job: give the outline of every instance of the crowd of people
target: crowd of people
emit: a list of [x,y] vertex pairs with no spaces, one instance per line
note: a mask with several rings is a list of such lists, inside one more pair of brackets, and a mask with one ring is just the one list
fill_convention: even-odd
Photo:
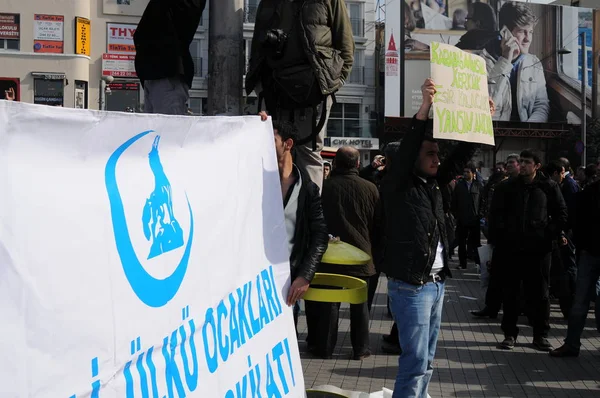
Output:
[[[335,92],[344,85],[352,69],[354,44],[350,21],[344,0],[320,0],[308,8],[299,1],[262,0],[258,7],[245,90],[259,93],[262,121],[272,120],[289,251],[291,282],[287,299],[297,323],[301,301],[317,272],[344,274],[364,280],[368,287],[368,301],[350,306],[351,340],[355,361],[370,357],[369,316],[381,274],[387,277],[388,309],[395,322],[390,335],[384,338],[384,350],[400,355],[393,397],[426,397],[441,324],[446,281],[453,276],[449,261],[458,247],[458,269],[467,269],[469,261],[489,271],[485,308],[472,315],[495,319],[503,306],[501,349],[512,349],[517,344],[519,315],[526,314],[533,328],[533,346],[556,357],[578,356],[581,336],[591,301],[597,299],[596,310],[600,311],[596,289],[600,274],[600,187],[599,164],[590,165],[573,175],[569,162],[563,158],[545,165],[536,150],[525,149],[496,164],[493,175],[485,182],[473,160],[478,145],[462,141],[442,160],[429,116],[436,92],[435,82],[427,78],[422,87],[423,102],[401,142],[391,142],[367,167],[361,168],[360,153],[352,147],[338,148],[333,164],[323,162],[320,153]],[[135,33],[136,71],[144,86],[147,113],[186,114],[193,68],[189,47],[207,1],[172,1],[166,14],[164,1],[151,0]],[[469,43],[467,34],[458,46],[498,52],[487,65],[505,77],[494,86],[505,91],[490,93],[490,114],[498,110],[503,120],[547,121],[548,111],[545,87],[519,95],[536,105],[518,107],[511,93],[523,91],[511,78],[511,67],[518,73],[525,62],[516,49],[529,46],[528,28],[535,22],[521,5],[504,6],[500,18],[517,38],[504,37],[493,49],[488,42]],[[340,304],[305,302],[307,351],[322,358],[331,358],[336,345]],[[362,266],[339,266],[321,263],[331,235],[370,254],[371,260]],[[564,346],[553,350],[548,338],[551,293],[558,297],[569,326]],[[474,3],[468,12],[467,29],[478,32],[489,10]],[[492,250],[491,260],[483,264],[479,255],[482,232]],[[14,91],[6,92],[6,99],[15,100]],[[169,27],[157,32],[156,25]]]

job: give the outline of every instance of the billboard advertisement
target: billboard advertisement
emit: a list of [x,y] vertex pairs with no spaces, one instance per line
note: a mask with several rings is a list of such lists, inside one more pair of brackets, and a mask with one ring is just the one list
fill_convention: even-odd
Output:
[[20,14],[14,14],[0,13],[0,40],[6,39],[11,40],[18,40],[20,37]]
[[52,15],[34,14],[34,52],[39,53],[64,53],[64,16],[56,15]]
[[134,24],[107,23],[107,52],[114,54],[135,54],[135,47],[133,37],[137,27],[138,26]]
[[78,54],[90,56],[91,54],[91,24],[89,19],[77,17],[75,19],[76,26],[75,49],[75,53]]
[[[588,107],[591,102],[591,88],[597,84],[598,77],[592,74],[593,42],[593,9],[557,6],[498,0],[485,0],[478,2],[467,0],[431,0],[423,1],[401,0],[388,0],[386,6],[386,117],[413,116],[421,102],[420,85],[430,74],[430,48],[432,42],[443,42],[483,57],[486,62],[489,94],[496,104],[495,121],[539,123],[554,122],[578,122],[581,111],[581,76],[582,70],[581,53],[585,52],[587,59]],[[395,54],[404,58],[402,67],[394,67]],[[584,43],[581,36],[584,31],[587,36]],[[404,68],[404,77],[400,72]]]

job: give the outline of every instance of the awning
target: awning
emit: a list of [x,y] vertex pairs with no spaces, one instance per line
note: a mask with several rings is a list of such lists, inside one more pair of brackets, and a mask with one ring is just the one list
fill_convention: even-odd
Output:
[[31,75],[35,78],[39,78],[47,80],[65,80],[66,78],[66,74],[64,73],[50,72],[31,72]]

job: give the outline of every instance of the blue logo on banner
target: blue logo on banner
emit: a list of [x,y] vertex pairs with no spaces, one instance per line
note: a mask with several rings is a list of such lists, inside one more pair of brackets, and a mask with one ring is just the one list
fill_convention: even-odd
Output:
[[[157,279],[147,273],[138,258],[132,244],[126,220],[124,207],[116,179],[116,167],[121,155],[137,141],[154,131],[146,131],[135,136],[119,147],[111,156],[106,164],[105,175],[105,182],[111,209],[111,215],[116,244],[125,275],[134,292],[142,302],[152,307],[161,307],[168,303],[175,295],[179,289],[186,273],[193,239],[194,223],[191,205],[187,199],[190,221],[189,234],[183,255],[174,272],[164,279]],[[177,220],[173,208],[172,192],[171,185],[165,173],[160,159],[159,150],[160,136],[156,136],[149,154],[149,160],[150,168],[154,176],[155,186],[154,190],[147,199],[142,211],[143,234],[151,244],[148,259],[156,258],[168,252],[184,246],[183,230]]]

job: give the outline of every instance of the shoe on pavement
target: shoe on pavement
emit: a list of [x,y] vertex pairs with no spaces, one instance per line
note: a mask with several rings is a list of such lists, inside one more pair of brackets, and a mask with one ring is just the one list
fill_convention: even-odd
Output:
[[492,312],[487,306],[483,308],[485,309],[474,311],[476,310],[470,311],[470,312],[473,316],[478,318],[483,317],[488,317],[492,319],[496,319],[498,315],[498,313],[496,312]]
[[401,355],[402,351],[402,350],[399,344],[393,344],[385,342],[381,345],[381,350],[385,353],[395,355]]
[[353,360],[359,360],[361,361],[371,356],[371,352],[369,349],[361,354],[353,354]]
[[579,350],[577,350],[566,344],[563,344],[562,346],[549,352],[549,355],[553,357],[561,358],[570,357],[578,357],[579,355]]
[[548,352],[552,351],[552,346],[547,339],[548,338],[540,337],[535,337],[533,341],[533,346],[540,351]]
[[394,336],[390,334],[386,335],[383,335],[382,338],[383,342],[384,342],[391,345],[399,345],[398,339],[398,335]]
[[517,340],[513,337],[507,336],[509,337],[505,337],[504,341],[499,344],[498,347],[500,349],[507,350],[511,350],[515,347],[516,341]]

